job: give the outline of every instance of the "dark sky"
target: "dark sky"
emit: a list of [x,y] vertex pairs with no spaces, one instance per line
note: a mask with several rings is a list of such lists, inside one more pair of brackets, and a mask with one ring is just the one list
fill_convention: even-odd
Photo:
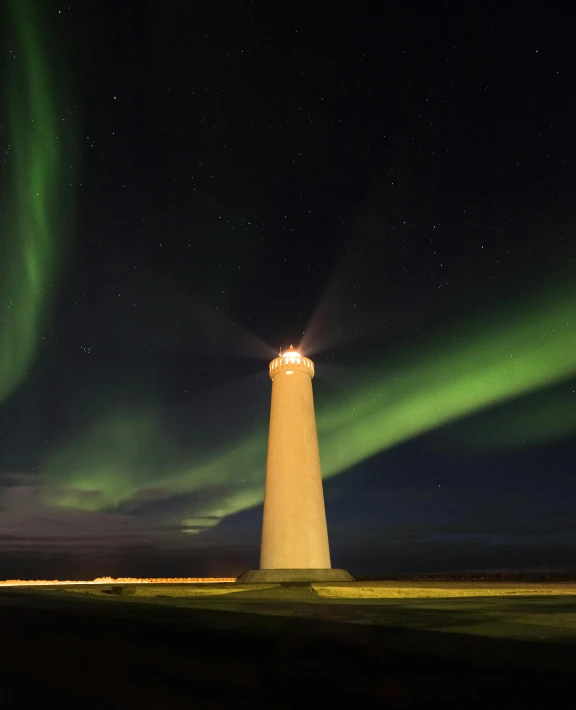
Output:
[[258,565],[270,384],[266,365],[281,346],[297,345],[316,362],[315,396],[333,565],[363,575],[472,569],[573,566],[576,550],[576,236],[576,57],[567,4],[535,7],[479,2],[412,3],[128,2],[12,2],[3,23],[2,165],[0,375],[0,578],[232,575]]

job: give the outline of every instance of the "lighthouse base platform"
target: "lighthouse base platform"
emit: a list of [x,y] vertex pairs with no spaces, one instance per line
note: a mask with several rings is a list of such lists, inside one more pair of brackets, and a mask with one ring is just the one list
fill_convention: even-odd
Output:
[[242,583],[289,583],[332,582],[352,582],[356,580],[350,573],[342,569],[331,569],[333,568],[321,569],[304,568],[302,569],[266,569],[248,570],[244,572],[238,577],[236,581]]

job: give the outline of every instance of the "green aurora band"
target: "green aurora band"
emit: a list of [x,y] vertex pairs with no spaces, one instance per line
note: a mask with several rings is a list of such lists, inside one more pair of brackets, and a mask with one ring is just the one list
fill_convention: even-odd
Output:
[[[383,363],[361,383],[316,400],[317,421],[324,478],[330,478],[376,454],[432,430],[568,380],[576,374],[576,293],[571,289],[547,295],[467,329],[450,332],[394,363]],[[53,504],[96,510],[138,507],[138,502],[187,494],[198,494],[198,502],[191,505],[190,516],[181,521],[184,531],[193,533],[210,527],[229,516],[263,502],[267,431],[263,425],[209,457],[203,450],[196,461],[169,471],[150,457],[150,441],[154,438],[157,449],[169,449],[169,441],[158,420],[142,412],[119,419],[113,414],[47,460],[44,470],[53,484],[49,500]],[[559,417],[552,419],[553,400],[548,400],[547,422],[539,441],[576,429],[576,408],[563,402]],[[513,446],[522,436],[517,427],[510,442]],[[528,416],[527,426],[534,428],[534,414]],[[137,442],[147,442],[143,449]]]
[[58,136],[60,125],[45,54],[42,50],[37,21],[28,2],[21,0],[11,2],[11,60],[6,70],[7,97],[5,102],[9,112],[9,182],[6,186],[6,199],[2,211],[1,232],[2,236],[0,294],[2,313],[0,321],[0,403],[4,402],[24,380],[37,355],[58,271],[62,224],[62,190],[63,141]]

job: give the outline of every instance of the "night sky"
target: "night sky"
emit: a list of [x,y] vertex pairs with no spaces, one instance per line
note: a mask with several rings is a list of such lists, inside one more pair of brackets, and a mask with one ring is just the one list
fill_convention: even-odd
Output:
[[258,565],[270,390],[268,362],[291,343],[316,361],[314,391],[333,564],[360,576],[479,569],[567,568],[576,558],[576,50],[567,9],[489,2],[399,3],[146,2],[11,0],[3,6],[1,22],[0,191],[0,578],[234,575]]

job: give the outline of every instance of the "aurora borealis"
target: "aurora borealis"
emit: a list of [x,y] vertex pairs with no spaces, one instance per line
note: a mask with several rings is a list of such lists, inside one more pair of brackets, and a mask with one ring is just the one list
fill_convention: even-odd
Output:
[[[466,328],[449,336],[437,336],[438,343],[412,352],[402,365],[393,365],[352,388],[345,384],[337,395],[317,403],[317,421],[325,479],[340,474],[365,459],[450,422],[569,379],[576,374],[576,329],[574,325],[576,297],[569,289],[557,294],[547,294],[507,314],[501,313],[498,321],[475,332]],[[213,526],[217,520],[263,502],[263,469],[266,453],[267,425],[218,451],[217,455],[195,464],[194,458],[180,470],[160,470],[152,455],[155,447],[171,448],[154,413],[131,413],[129,417],[115,416],[98,421],[86,437],[74,441],[47,466],[56,483],[65,488],[52,502],[95,510],[116,507],[152,490],[158,498],[200,491],[216,484],[229,487],[240,477],[244,485],[234,494],[226,493],[210,506],[194,510],[184,525]],[[545,421],[538,429],[544,438],[572,432],[576,425],[575,399],[570,397],[556,419],[554,404],[546,409]],[[523,438],[534,438],[528,417]],[[442,347],[443,340],[458,344],[453,348]],[[519,422],[515,436],[522,436],[523,430]],[[198,458],[207,458],[204,450]]]
[[[320,14],[285,27],[266,9],[227,8],[225,22],[209,9],[201,19],[175,2],[159,21],[150,7],[134,9],[56,8],[14,0],[6,13],[3,84],[2,317],[0,324],[0,554],[15,577],[24,577],[30,559],[68,577],[236,575],[256,554],[262,503],[270,386],[266,365],[279,347],[298,342],[316,363],[315,402],[329,523],[338,566],[353,567],[354,549],[363,570],[568,564],[576,533],[567,510],[576,490],[571,476],[576,426],[576,246],[571,208],[571,123],[562,88],[566,47],[534,50],[538,20],[527,24],[521,51],[506,46],[511,15],[495,30],[466,21],[458,30],[470,42],[454,44],[446,18],[437,18],[440,50],[433,48],[423,19],[406,12],[414,29],[400,41],[391,27],[388,42],[348,24],[344,10],[321,37],[312,29]],[[484,30],[490,33],[492,50],[468,54]]]
[[10,2],[11,40],[3,71],[3,99],[9,115],[4,117],[5,165],[6,169],[2,211],[2,256],[4,269],[0,289],[3,306],[0,363],[0,402],[6,400],[23,381],[33,363],[50,319],[50,309],[62,257],[63,231],[66,227],[65,206],[68,194],[63,178],[71,170],[62,168],[66,159],[67,129],[59,124],[65,121],[65,109],[58,104],[38,21],[30,2]]

